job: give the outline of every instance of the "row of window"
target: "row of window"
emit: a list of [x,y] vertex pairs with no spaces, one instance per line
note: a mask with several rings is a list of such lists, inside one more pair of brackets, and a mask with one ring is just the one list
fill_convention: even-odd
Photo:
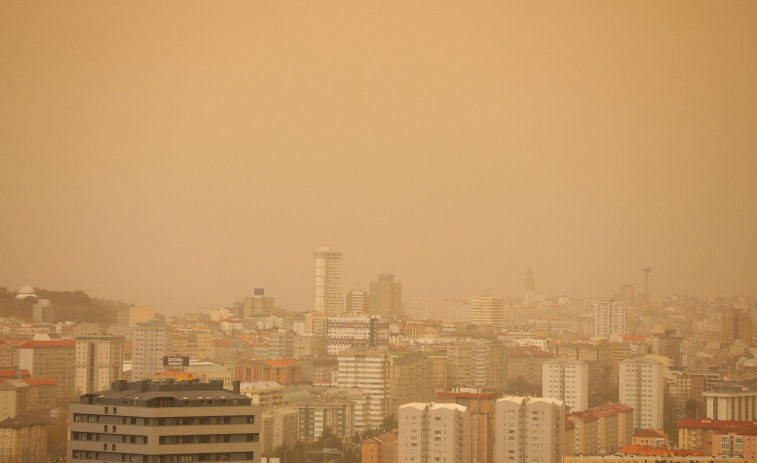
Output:
[[[149,426],[166,426],[189,425],[205,425],[228,424],[255,424],[255,415],[237,415],[235,416],[218,416],[196,417],[180,417],[158,418],[131,417],[125,416],[117,417],[117,423],[124,425]],[[100,423],[102,418],[107,418],[102,420],[104,422],[111,422],[112,418],[101,415],[81,414],[74,414],[74,422],[83,423]]]

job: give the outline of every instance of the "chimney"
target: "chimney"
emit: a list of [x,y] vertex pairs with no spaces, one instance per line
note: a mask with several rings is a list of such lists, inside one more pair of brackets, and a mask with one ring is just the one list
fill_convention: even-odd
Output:
[[233,380],[233,392],[238,393],[240,393],[241,387],[241,383],[239,380],[235,380],[234,382]]

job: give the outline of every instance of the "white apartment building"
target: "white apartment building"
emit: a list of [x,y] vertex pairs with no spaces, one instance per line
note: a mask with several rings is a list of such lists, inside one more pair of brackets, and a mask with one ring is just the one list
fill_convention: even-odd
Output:
[[607,339],[613,334],[626,334],[626,306],[625,302],[613,301],[603,301],[593,303],[594,313],[594,337]]
[[358,428],[358,423],[366,428],[376,428],[380,426],[384,418],[392,413],[389,409],[390,363],[389,353],[361,348],[352,348],[340,352],[338,358],[339,363],[338,372],[338,387],[349,388],[358,388],[370,394],[369,417],[362,416],[363,410],[358,408],[355,412],[356,431],[365,430]]
[[450,463],[467,463],[471,460],[469,454],[470,436],[470,414],[468,408],[462,405],[454,404],[424,403],[409,403],[399,407],[398,414],[398,452],[397,461],[401,463],[431,463],[435,462]]
[[75,388],[77,396],[97,391],[109,389],[111,383],[120,379],[123,370],[124,350],[124,336],[94,335],[85,335],[75,337]]
[[389,342],[389,324],[388,320],[375,316],[363,316],[359,317],[328,317],[327,328],[327,355],[336,355],[340,352],[348,348],[361,346],[368,347],[375,347],[388,346]]
[[619,401],[624,404],[634,409],[634,429],[661,429],[663,425],[663,390],[664,384],[662,363],[646,358],[631,358],[619,363]]
[[163,357],[172,354],[172,338],[173,332],[170,328],[156,321],[152,321],[147,323],[137,325],[132,331],[132,381],[139,381],[144,380],[159,372],[163,371]]
[[470,319],[471,323],[480,326],[504,326],[505,316],[505,299],[502,297],[487,295],[470,298]]
[[589,408],[588,403],[588,391],[589,387],[588,378],[588,365],[586,362],[572,359],[557,359],[543,363],[542,390],[542,397],[562,400],[571,412],[583,411]]
[[560,463],[562,459],[565,436],[565,407],[562,401],[557,399],[510,396],[497,400],[495,407],[495,463]]
[[314,262],[314,289],[313,310],[317,312],[335,316],[341,314],[342,310],[342,252],[332,251],[330,247],[321,247],[313,252]]

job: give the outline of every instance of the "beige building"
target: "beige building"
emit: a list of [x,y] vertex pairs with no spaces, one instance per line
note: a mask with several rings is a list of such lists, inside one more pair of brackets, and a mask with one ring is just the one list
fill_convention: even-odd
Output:
[[173,331],[168,326],[161,324],[158,320],[151,321],[151,322],[140,324],[132,329],[132,381],[141,381],[163,371],[163,357],[168,356],[172,354],[172,339]]
[[553,398],[562,400],[572,413],[588,409],[589,385],[589,373],[588,364],[583,361],[567,359],[556,359],[543,363],[542,396],[546,398]]
[[77,395],[108,389],[113,381],[121,379],[123,368],[124,354],[123,350],[124,336],[88,335],[75,337],[75,358],[76,364],[75,379]]
[[432,401],[434,397],[434,392],[432,379],[433,371],[432,361],[428,357],[416,352],[392,352],[390,357],[391,361],[390,374],[389,401],[390,413],[395,415],[400,405],[412,402],[425,402]]
[[397,462],[402,463],[421,463],[444,462],[469,463],[470,459],[469,446],[470,414],[466,407],[456,404],[442,404],[432,403],[411,403],[402,405],[399,409],[398,420],[398,443]]
[[80,401],[70,405],[69,420],[68,463],[99,461],[185,462],[210,461],[232,461],[252,463],[260,461],[260,409],[251,405],[249,398],[236,392],[223,389],[220,382],[206,384],[190,382],[168,384],[116,381],[110,390],[84,395]]
[[257,382],[242,382],[240,385],[240,392],[252,399],[252,404],[260,406],[265,411],[274,409],[274,408],[283,406],[284,400],[283,401],[284,386],[276,382],[270,381],[261,381]]
[[325,429],[329,428],[336,437],[344,439],[350,439],[355,433],[354,420],[355,403],[348,401],[321,401],[319,402],[310,402],[306,404],[291,406],[298,412],[299,440],[316,440],[321,437]]
[[572,413],[567,416],[567,419],[574,423],[575,443],[574,449],[577,454],[592,455],[598,454],[600,445],[599,440],[600,433],[599,424],[599,418],[590,411],[586,410],[580,412]]
[[[748,421],[757,420],[757,391],[720,392],[714,391],[712,392],[704,392],[703,395],[706,405],[707,418],[718,420]],[[654,428],[657,429],[661,428],[661,426]]]
[[392,412],[389,405],[389,394],[391,365],[389,355],[385,352],[360,348],[352,348],[339,353],[338,386],[346,388],[359,388],[366,392],[371,394],[370,415],[364,422],[371,428],[378,428],[382,423],[385,417],[389,416]]
[[503,327],[505,322],[505,298],[496,296],[486,295],[484,296],[470,297],[470,320],[472,324],[480,326],[486,326]]
[[8,418],[0,421],[0,463],[47,463],[47,418],[43,415],[32,415],[15,418]]
[[362,441],[361,446],[361,463],[393,463],[397,462],[396,453],[398,445],[398,435],[391,432],[387,432],[380,435]]
[[495,462],[500,463],[512,462],[516,463],[529,462],[558,463],[562,462],[565,430],[565,407],[562,401],[557,399],[533,398],[510,396],[497,400],[495,410]]
[[152,307],[144,306],[132,306],[126,307],[122,307],[118,309],[117,320],[117,326],[124,328],[134,328],[140,323],[147,323],[155,317],[155,312]]
[[639,429],[661,429],[663,425],[663,393],[664,381],[662,364],[647,358],[636,358],[623,361],[619,365],[619,402],[634,408],[634,428]]
[[43,340],[29,341],[21,345],[19,349],[19,365],[21,369],[27,369],[30,373],[32,378],[53,378],[56,382],[56,398],[71,399],[75,397],[75,341],[71,339],[63,339],[61,340]]
[[339,316],[342,312],[342,252],[332,251],[330,247],[321,247],[313,252],[314,262],[314,279],[313,310],[319,313],[323,313],[330,316]]
[[401,302],[402,284],[394,281],[394,275],[386,273],[378,275],[378,281],[374,281],[370,283],[369,309],[369,313],[373,315],[379,315],[398,316],[402,315],[402,306]]
[[431,360],[432,368],[432,387],[434,391],[445,390],[447,389],[447,356],[446,352],[429,351],[421,353],[426,356]]

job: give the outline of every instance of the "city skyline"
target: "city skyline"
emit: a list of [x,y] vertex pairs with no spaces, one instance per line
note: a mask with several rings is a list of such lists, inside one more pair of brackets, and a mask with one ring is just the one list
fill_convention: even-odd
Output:
[[58,290],[81,290],[172,313],[230,304],[261,286],[284,308],[309,310],[313,292],[311,250],[326,244],[344,253],[343,288],[364,287],[379,273],[393,273],[403,284],[403,300],[462,298],[484,294],[521,295],[525,269],[533,267],[539,293],[607,297],[625,283],[643,289],[642,267],[652,267],[648,290],[660,294],[756,294],[757,254],[756,182],[757,62],[753,58],[757,35],[755,2],[614,4],[584,2],[546,6],[536,3],[469,6],[423,1],[393,7],[344,3],[245,5],[216,9],[206,5],[35,4],[11,3],[0,6],[0,102],[0,211],[1,285],[13,290],[27,284]]

